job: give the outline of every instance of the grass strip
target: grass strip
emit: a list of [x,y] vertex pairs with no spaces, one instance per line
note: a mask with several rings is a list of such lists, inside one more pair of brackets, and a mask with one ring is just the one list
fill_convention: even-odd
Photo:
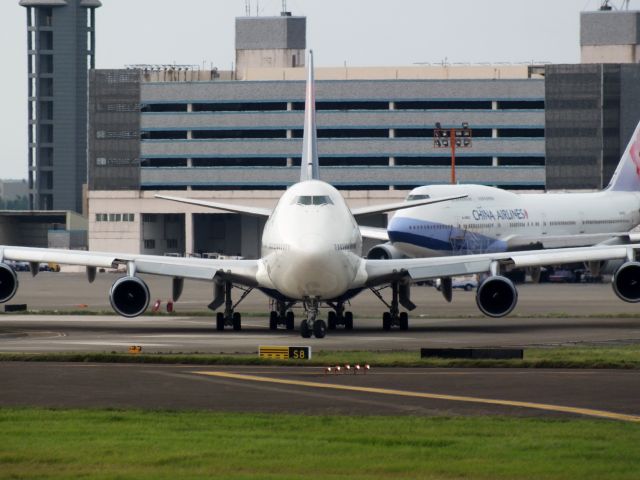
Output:
[[640,469],[637,447],[640,442],[640,426],[620,422],[579,419],[552,419],[497,417],[436,417],[334,416],[119,410],[57,410],[30,408],[8,409],[0,409],[0,478],[81,479],[172,479],[176,478],[275,479],[501,479],[531,479],[636,480]]
[[0,353],[0,361],[41,361],[119,363],[145,363],[211,365],[296,365],[319,366],[353,364],[368,364],[378,367],[417,367],[516,368],[640,369],[640,344],[618,346],[593,346],[538,348],[525,349],[524,360],[504,360],[420,358],[420,351],[314,351],[312,359],[306,361],[261,359],[255,354],[216,355],[212,354],[130,354],[113,352],[105,353]]

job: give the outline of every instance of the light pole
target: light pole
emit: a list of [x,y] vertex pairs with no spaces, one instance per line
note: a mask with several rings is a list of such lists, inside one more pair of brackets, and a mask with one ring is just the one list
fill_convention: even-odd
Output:
[[436,122],[433,136],[434,142],[434,148],[446,148],[450,147],[451,151],[451,183],[456,185],[456,171],[455,156],[456,148],[468,148],[472,146],[472,130],[467,122],[462,122],[462,128],[455,128],[443,129],[440,122]]

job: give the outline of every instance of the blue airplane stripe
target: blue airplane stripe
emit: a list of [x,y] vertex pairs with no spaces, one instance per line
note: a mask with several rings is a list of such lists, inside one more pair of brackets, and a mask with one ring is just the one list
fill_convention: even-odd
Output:
[[389,239],[394,243],[404,243],[414,245],[428,249],[442,251],[452,251],[453,248],[450,242],[423,235],[398,230],[388,231]]
[[[392,242],[405,243],[428,249],[449,252],[456,250],[465,250],[471,253],[499,252],[506,250],[506,243],[495,238],[473,232],[466,232],[462,229],[454,228],[452,233],[451,228],[439,223],[420,220],[412,218],[398,217],[391,219],[388,229],[389,238]],[[451,245],[450,236],[464,238],[461,244]],[[409,228],[417,226],[416,230]]]

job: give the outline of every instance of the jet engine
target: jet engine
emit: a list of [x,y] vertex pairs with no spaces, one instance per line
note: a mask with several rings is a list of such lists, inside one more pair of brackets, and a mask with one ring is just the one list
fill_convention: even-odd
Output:
[[390,243],[383,243],[385,244],[380,244],[373,247],[367,252],[367,258],[370,259],[382,259],[382,260],[406,258],[406,256]]
[[491,276],[484,280],[478,287],[476,295],[476,302],[479,309],[486,315],[492,317],[502,317],[508,315],[515,307],[517,303],[518,293],[513,283],[508,278],[501,276]]
[[0,303],[4,303],[12,299],[17,291],[18,287],[18,278],[15,272],[12,267],[4,263],[0,263]]
[[627,262],[620,266],[613,276],[612,283],[614,291],[618,297],[624,301],[634,303],[640,301],[640,263],[633,261],[631,262]]
[[115,281],[110,290],[109,295],[109,299],[112,307],[119,315],[130,318],[138,316],[145,312],[149,304],[150,298],[150,292],[145,282],[139,278],[134,276],[122,277]]

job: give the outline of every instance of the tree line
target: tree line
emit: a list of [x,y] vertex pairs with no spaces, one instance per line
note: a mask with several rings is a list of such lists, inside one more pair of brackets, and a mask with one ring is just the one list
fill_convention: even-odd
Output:
[[0,198],[0,210],[25,210],[29,209],[29,202],[27,196],[19,196],[15,198],[10,200]]

